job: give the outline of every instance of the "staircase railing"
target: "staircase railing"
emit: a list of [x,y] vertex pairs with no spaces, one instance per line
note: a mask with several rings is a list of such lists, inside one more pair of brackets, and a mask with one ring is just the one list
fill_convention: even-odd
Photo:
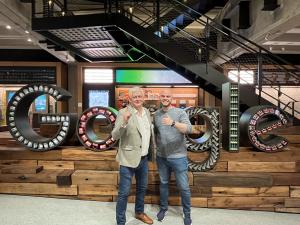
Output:
[[[176,26],[176,21],[164,21],[160,17],[161,29],[155,33],[163,38],[175,41],[179,44],[183,45],[186,49],[199,58],[199,61],[213,66],[226,74],[231,70],[242,71],[246,74],[253,77],[253,85],[241,77],[236,77],[236,81],[241,81],[246,84],[255,86],[259,97],[265,98],[274,104],[293,115],[300,115],[300,112],[287,103],[290,102],[296,102],[297,100],[290,96],[279,87],[284,84],[290,86],[299,86],[300,82],[300,70],[266,49],[247,39],[241,35],[218,23],[212,19],[199,13],[193,9],[176,0],[162,1],[169,2],[170,6],[168,8],[171,10],[176,10],[178,14],[186,18],[194,20],[194,26],[196,24],[203,27],[202,31],[197,35],[190,33],[185,29],[181,29]],[[138,15],[141,14],[154,17],[152,12],[142,6],[131,11],[131,15],[137,23],[138,21]],[[168,34],[171,29],[173,35],[169,36]],[[243,58],[238,57],[241,54]],[[276,92],[275,96],[272,92]],[[222,51],[225,46],[226,48]]]
[[[226,75],[231,74],[231,75],[243,73],[253,78],[253,84],[240,76],[235,76],[236,81],[241,81],[247,85],[252,85],[256,88],[259,99],[263,97],[293,115],[300,115],[300,112],[287,103],[297,101],[280,88],[281,85],[296,86],[300,85],[300,72],[298,67],[292,65],[266,49],[249,40],[238,33],[230,29],[201,13],[177,0],[165,0],[145,3],[145,1],[105,1],[107,4],[93,4],[93,12],[110,13],[121,13],[143,27],[148,28],[156,22],[156,26],[151,27],[160,28],[152,31],[162,38],[175,43],[183,47],[197,58],[200,63],[206,63],[207,66],[212,66]],[[191,33],[188,29],[180,29],[176,24],[185,19],[193,20],[193,26],[199,26],[199,32],[195,33]],[[75,15],[89,10],[86,8],[80,8],[74,6],[74,9],[65,5],[63,0],[54,0],[61,2],[66,13]],[[171,21],[164,21],[163,16],[172,10],[178,13],[178,17]],[[47,16],[62,16],[61,14],[53,12]],[[36,13],[32,16],[46,15],[42,13]],[[57,9],[58,12],[62,9]],[[274,93],[270,94],[271,90]]]

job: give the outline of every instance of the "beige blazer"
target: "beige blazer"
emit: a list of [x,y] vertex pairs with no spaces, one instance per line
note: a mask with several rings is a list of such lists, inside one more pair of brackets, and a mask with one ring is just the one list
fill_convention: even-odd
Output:
[[[126,110],[126,108],[120,110],[117,117],[114,128],[112,132],[112,136],[114,140],[119,140],[119,146],[116,158],[120,165],[135,168],[139,165],[141,159],[142,149],[142,138],[138,122],[133,107],[127,106],[128,110],[132,114],[125,128],[121,127],[124,123],[123,118],[123,114]],[[150,115],[148,109],[144,108],[150,125],[151,131],[151,135],[155,134],[154,133]],[[153,156],[152,148],[153,144],[152,145],[153,135],[150,139],[150,146],[148,152]]]

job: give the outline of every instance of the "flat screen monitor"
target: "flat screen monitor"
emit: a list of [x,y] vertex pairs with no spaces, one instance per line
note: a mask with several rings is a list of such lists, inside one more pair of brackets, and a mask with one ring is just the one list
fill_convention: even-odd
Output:
[[42,95],[38,97],[35,100],[35,111],[38,112],[46,111],[47,107],[47,97],[46,95]]
[[100,106],[109,107],[109,91],[107,90],[89,90],[88,95],[89,100],[88,101],[89,105],[88,103],[89,108],[92,107],[96,106]]
[[7,105],[9,102],[16,92],[17,91],[8,91],[6,92],[7,100]]

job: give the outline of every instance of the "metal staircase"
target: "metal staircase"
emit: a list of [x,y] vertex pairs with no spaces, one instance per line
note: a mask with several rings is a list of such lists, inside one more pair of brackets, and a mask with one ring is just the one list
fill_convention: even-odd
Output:
[[[101,61],[106,59],[100,53],[106,49],[100,44],[110,40],[114,42],[118,53],[123,57],[133,52],[140,58],[143,54],[173,70],[195,83],[205,90],[221,99],[221,90],[222,84],[230,80],[225,74],[232,70],[238,71],[254,71],[254,84],[241,85],[240,99],[244,108],[255,105],[275,103],[279,107],[291,114],[298,116],[299,112],[293,108],[292,103],[297,101],[281,91],[278,83],[274,84],[274,80],[264,75],[270,72],[279,73],[285,73],[289,78],[290,85],[299,85],[300,81],[298,68],[289,64],[267,50],[259,46],[235,32],[227,28],[179,1],[173,0],[168,0],[153,4],[153,8],[139,2],[133,5],[120,1],[109,1],[115,3],[106,8],[99,8],[98,14],[81,15],[59,16],[38,17],[33,10],[32,28],[43,35],[49,40],[57,45],[68,49],[88,61]],[[198,36],[185,31],[183,24],[187,24],[192,21],[203,28]],[[246,63],[242,63],[238,56],[247,53],[252,56]],[[100,46],[87,49],[83,46],[92,41]],[[270,94],[263,89],[267,85],[278,95]],[[82,37],[84,32],[94,34],[90,40]],[[167,21],[167,15],[177,14],[176,20]],[[89,54],[90,49],[94,50],[93,54]],[[243,77],[238,77],[239,81],[243,81]],[[158,32],[156,27],[161,27]],[[75,47],[81,44],[81,48]]]

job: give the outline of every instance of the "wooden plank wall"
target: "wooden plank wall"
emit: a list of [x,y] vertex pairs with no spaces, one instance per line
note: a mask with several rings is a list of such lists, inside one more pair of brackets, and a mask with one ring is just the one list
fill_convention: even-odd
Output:
[[[192,195],[192,205],[196,207],[222,208],[300,213],[300,135],[294,135],[289,137],[292,143],[283,152],[275,153],[267,153],[254,151],[250,148],[241,148],[240,153],[229,153],[221,150],[221,156],[217,165],[211,172],[189,172],[190,184]],[[0,142],[0,193],[45,196],[60,198],[70,198],[103,201],[116,201],[119,180],[118,165],[115,161],[116,150],[101,152],[93,152],[85,149],[81,146],[75,147],[64,147],[60,149],[46,152],[33,152],[17,145],[14,141],[4,135]],[[150,161],[149,185],[145,203],[159,203],[159,179],[156,164]],[[180,205],[179,193],[173,176],[171,180],[170,205]],[[190,158],[195,161],[200,161],[207,157],[206,153],[189,153]],[[129,201],[134,203],[135,181],[133,180],[132,192]]]

